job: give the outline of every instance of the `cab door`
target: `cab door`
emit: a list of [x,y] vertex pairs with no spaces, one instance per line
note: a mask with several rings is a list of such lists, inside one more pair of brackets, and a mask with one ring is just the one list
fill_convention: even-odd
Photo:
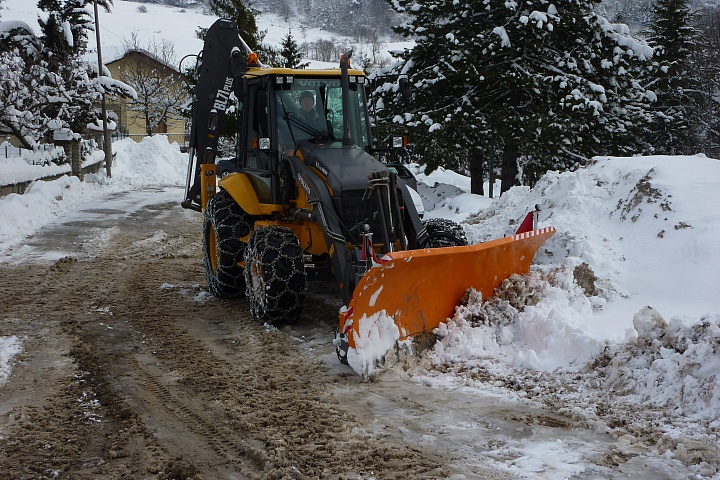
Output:
[[239,165],[241,170],[247,175],[257,194],[260,203],[272,204],[271,177],[271,152],[270,148],[271,128],[269,105],[269,99],[270,93],[266,76],[261,78],[249,80],[245,100],[242,105],[242,121],[237,142]]

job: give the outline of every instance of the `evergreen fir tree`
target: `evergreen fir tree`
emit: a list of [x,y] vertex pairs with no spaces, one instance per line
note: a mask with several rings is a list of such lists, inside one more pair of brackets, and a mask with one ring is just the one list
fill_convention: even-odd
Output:
[[702,18],[701,28],[703,40],[697,67],[700,72],[701,81],[702,105],[702,114],[700,120],[702,127],[701,134],[702,148],[698,150],[713,158],[720,158],[720,41],[720,7],[707,8]]
[[655,117],[650,141],[660,153],[677,154],[694,154],[699,143],[702,98],[700,74],[704,67],[699,60],[699,33],[693,25],[696,21],[689,5],[689,0],[656,0],[652,8],[653,18],[648,29],[648,42],[655,50],[655,64],[650,76],[648,85],[658,97],[653,109]]
[[407,77],[414,90],[412,101],[404,105],[389,89],[383,88],[381,111],[385,121],[403,124],[413,131],[415,141],[429,168],[444,166],[454,168],[463,163],[473,172],[483,172],[483,168],[472,164],[488,158],[494,145],[503,161],[503,191],[516,184],[520,159],[529,183],[549,169],[567,169],[595,155],[635,152],[635,128],[647,119],[644,109],[647,97],[636,78],[651,54],[650,48],[629,36],[628,28],[612,25],[592,11],[592,0],[560,0],[550,3],[541,0],[464,2],[449,0],[432,0],[420,3],[409,0],[395,0],[391,5],[411,18],[395,30],[399,33],[416,41],[414,49],[404,51],[394,72]]
[[283,60],[282,66],[286,68],[303,69],[309,65],[309,62],[303,63],[301,54],[297,43],[293,37],[291,31],[288,31],[288,33],[282,40],[280,45],[281,47],[280,55]]
[[[257,25],[255,18],[259,12],[249,3],[246,4],[243,0],[209,0],[210,12],[221,18],[230,20],[237,25],[240,36],[252,51],[258,54],[260,61],[266,64],[273,65],[278,63],[278,53],[271,47],[263,43],[267,31],[259,31]],[[199,28],[196,33],[198,38],[204,40],[207,32],[207,28]]]

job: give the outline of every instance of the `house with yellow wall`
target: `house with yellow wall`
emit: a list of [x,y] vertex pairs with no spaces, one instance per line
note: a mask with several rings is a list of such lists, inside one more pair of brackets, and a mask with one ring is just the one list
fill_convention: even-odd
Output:
[[[110,71],[112,78],[126,83],[139,91],[142,96],[141,88],[132,83],[152,84],[165,91],[156,93],[164,98],[170,97],[174,98],[186,96],[187,92],[180,72],[171,66],[165,64],[146,51],[139,49],[130,49],[104,61],[106,68]],[[108,99],[108,111],[114,113],[117,126],[117,134],[124,136],[129,136],[139,141],[147,134],[147,122],[143,112],[137,110],[138,100],[132,108],[133,99],[127,98]],[[168,136],[169,141],[184,145],[187,139],[186,120],[176,114],[169,113],[152,130],[152,134],[163,134]],[[142,103],[142,98],[138,102]]]

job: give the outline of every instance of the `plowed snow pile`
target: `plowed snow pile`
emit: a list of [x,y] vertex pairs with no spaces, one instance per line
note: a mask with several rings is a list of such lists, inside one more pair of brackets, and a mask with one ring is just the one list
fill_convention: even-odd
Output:
[[[507,280],[493,298],[484,303],[476,292],[469,292],[454,316],[436,330],[438,341],[428,353],[426,367],[410,370],[417,381],[436,384],[440,388],[471,387],[496,390],[525,402],[538,402],[584,422],[591,428],[612,433],[617,439],[616,460],[637,456],[649,462],[680,466],[701,477],[719,475],[720,381],[720,283],[717,278],[720,257],[720,161],[703,157],[602,158],[575,172],[549,173],[532,189],[518,186],[491,203],[487,200],[472,211],[465,207],[469,193],[446,201],[429,214],[463,220],[467,234],[473,243],[513,233],[523,214],[537,204],[541,210],[539,227],[554,225],[558,232],[537,253],[532,273]],[[436,187],[420,189],[434,203],[433,190],[447,188],[420,173],[419,178]]]

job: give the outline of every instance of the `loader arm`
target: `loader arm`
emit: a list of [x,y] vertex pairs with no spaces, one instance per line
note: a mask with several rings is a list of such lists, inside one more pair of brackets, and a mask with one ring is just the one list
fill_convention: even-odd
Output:
[[[342,299],[345,304],[349,301],[353,290],[352,257],[347,247],[348,241],[343,234],[343,225],[332,207],[332,201],[326,185],[314,172],[297,157],[292,156],[288,158],[291,170],[298,184],[304,191],[313,207],[313,214],[304,213],[306,219],[321,226],[328,249],[333,272],[336,278]],[[295,215],[302,215],[304,212],[295,212]]]

